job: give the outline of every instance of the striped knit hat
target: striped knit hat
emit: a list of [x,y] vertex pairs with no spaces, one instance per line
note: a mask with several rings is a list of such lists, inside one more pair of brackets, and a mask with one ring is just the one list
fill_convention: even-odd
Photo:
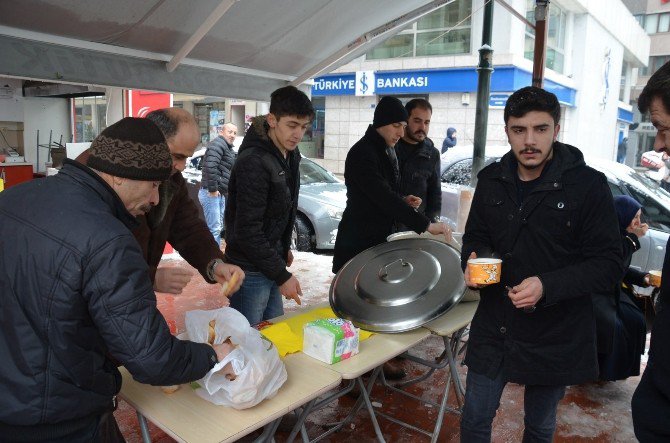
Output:
[[172,170],[172,161],[166,140],[159,128],[148,119],[127,117],[102,131],[93,141],[89,149],[89,156],[85,164],[91,168],[114,176],[143,181],[164,181],[170,177]]

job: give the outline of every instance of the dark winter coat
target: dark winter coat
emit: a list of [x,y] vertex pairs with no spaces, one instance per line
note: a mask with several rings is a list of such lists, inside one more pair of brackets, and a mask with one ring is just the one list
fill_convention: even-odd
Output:
[[447,152],[449,148],[456,146],[458,140],[453,138],[453,133],[457,131],[456,130],[455,128],[450,127],[447,131],[447,135],[442,144],[441,154],[442,153],[443,154]]
[[651,333],[649,356],[646,368],[632,399],[632,411],[635,434],[639,441],[644,443],[668,441],[670,437],[670,428],[666,419],[670,414],[670,345],[670,310],[668,306],[670,302],[670,274],[670,238],[667,244],[662,273],[666,277],[662,279],[659,309],[656,313]]
[[429,219],[409,206],[402,198],[399,185],[395,181],[392,163],[385,151],[386,143],[381,135],[370,125],[365,134],[350,150],[346,157],[344,174],[347,191],[347,201],[342,219],[339,223],[333,258],[333,272],[337,272],[347,261],[364,250],[386,241],[387,236],[394,232],[394,223],[399,222],[418,233],[424,232],[430,223]]
[[621,283],[615,286],[611,292],[600,294],[593,294],[592,297],[596,319],[598,352],[604,354],[608,354],[612,352],[618,312],[620,303],[626,303],[638,310],[638,306],[634,303],[632,297],[634,297],[631,287],[633,285],[644,287],[648,286],[644,280],[646,273],[630,267],[633,253],[637,251],[640,247],[640,243],[636,235],[623,231],[622,236],[623,267],[625,271],[620,280]]
[[[177,172],[167,180],[161,183],[159,190],[159,203],[145,216],[137,217],[139,224],[132,230],[142,250],[143,255],[149,267],[150,277],[153,282],[167,242],[169,242],[190,265],[197,269],[207,282],[214,283],[207,275],[207,266],[212,260],[219,258],[223,259],[223,254],[213,238],[206,224],[199,216],[199,211],[193,200],[189,195],[186,182],[181,173]],[[85,164],[89,155],[89,150],[85,150],[75,161]]]
[[[502,370],[504,380],[522,384],[569,385],[595,380],[598,376],[595,325],[591,293],[611,291],[622,274],[621,239],[611,193],[604,175],[586,166],[581,152],[576,148],[555,141],[553,159],[537,185],[523,202],[518,202],[516,181],[517,165],[515,157],[509,151],[502,159],[481,171],[463,238],[462,266],[473,251],[480,257],[497,256],[503,259],[501,283],[482,288],[480,303],[472,322],[466,359],[469,369],[493,378]],[[514,307],[504,286],[514,286],[531,276],[540,277],[544,293],[534,312],[528,313]]]
[[422,142],[413,145],[406,142],[402,139],[396,144],[396,150],[399,163],[401,180],[400,191],[402,196],[413,195],[421,198],[422,202],[418,209],[422,213],[426,215],[431,221],[439,221],[441,209],[440,155],[431,140],[427,138]]
[[72,424],[110,410],[113,398],[120,390],[122,377],[110,357],[121,362],[139,382],[160,385],[171,385],[199,379],[215,364],[216,356],[211,346],[174,339],[156,305],[156,300],[141,251],[129,228],[134,227],[136,222],[113,190],[92,170],[76,162],[66,160],[58,175],[20,185],[0,193],[0,358],[3,362],[0,366],[0,426],[4,435],[12,435],[5,425],[24,425],[20,432],[43,440]]
[[184,259],[200,273],[207,282],[214,283],[207,275],[207,266],[212,260],[219,258],[223,259],[223,254],[213,238],[206,224],[199,216],[199,212],[193,200],[189,195],[186,182],[181,173],[178,172],[162,183],[159,189],[160,197],[159,204],[151,209],[147,216],[138,217],[139,225],[133,232],[141,248],[145,259],[149,265],[151,281],[155,280],[156,271],[167,242],[175,248]]
[[300,182],[299,172],[300,154],[298,149],[289,152],[286,159],[268,136],[268,126],[263,115],[255,118],[243,141],[231,174],[225,214],[226,244],[225,261],[239,266],[246,271],[259,272],[280,285],[287,281],[292,275],[286,269],[292,231],[296,215]]
[[202,171],[201,187],[211,192],[219,191],[222,195],[226,196],[228,192],[228,186],[231,172],[235,159],[235,153],[232,146],[222,137],[218,136],[208,144],[203,160]]

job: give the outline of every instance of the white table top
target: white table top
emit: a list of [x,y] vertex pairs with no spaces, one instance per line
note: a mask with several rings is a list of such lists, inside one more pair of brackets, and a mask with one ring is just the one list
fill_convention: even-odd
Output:
[[474,301],[464,302],[462,301],[443,315],[432,321],[423,325],[423,327],[435,334],[442,336],[448,336],[466,326],[471,322],[479,303],[478,301]]
[[[415,330],[396,334],[376,333],[366,340],[359,342],[359,354],[347,359],[331,365],[308,356],[302,353],[291,354],[295,356],[313,361],[318,365],[339,373],[343,379],[353,379],[373,369],[409,349],[429,336],[431,332],[426,329],[420,328]],[[303,312],[298,311],[284,315],[271,320],[274,324]],[[328,307],[328,302],[307,308],[307,310]]]
[[288,358],[284,360],[289,378],[273,398],[264,401],[252,408],[241,410],[215,405],[199,397],[188,384],[182,385],[178,391],[172,394],[166,394],[158,387],[141,384],[133,380],[125,368],[120,368],[123,378],[123,383],[120,396],[145,417],[177,441],[205,443],[234,441],[284,415],[299,406],[339,385],[341,378],[339,374],[321,367],[316,360],[304,356],[304,359]]

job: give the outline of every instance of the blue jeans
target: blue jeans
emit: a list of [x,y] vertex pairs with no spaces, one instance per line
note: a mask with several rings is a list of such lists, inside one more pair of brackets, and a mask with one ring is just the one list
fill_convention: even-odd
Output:
[[269,279],[259,272],[251,272],[245,271],[245,278],[242,285],[238,291],[231,296],[230,301],[230,306],[243,314],[247,319],[251,325],[255,325],[264,320],[268,320],[284,314],[283,303],[279,288],[275,282]]
[[[500,372],[494,380],[470,370],[467,371],[465,402],[462,414],[460,430],[461,442],[467,443],[474,442],[491,442],[492,422],[499,406],[502,392],[506,384]],[[524,422],[525,428],[522,442],[544,442],[551,443],[556,425],[556,413],[558,404],[565,394],[565,386],[550,386],[526,385],[524,395]]]
[[221,241],[221,234],[223,227],[223,220],[225,208],[225,198],[221,195],[214,197],[210,196],[208,190],[204,188],[200,188],[198,195],[198,198],[203,208],[206,223],[217,244],[220,245]]

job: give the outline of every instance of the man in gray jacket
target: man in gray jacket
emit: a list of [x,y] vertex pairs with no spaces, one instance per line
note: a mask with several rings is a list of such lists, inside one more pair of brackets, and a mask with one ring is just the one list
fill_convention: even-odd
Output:
[[235,160],[235,153],[232,148],[237,132],[237,127],[231,123],[227,123],[219,128],[219,136],[209,143],[203,158],[201,188],[198,195],[199,200],[202,206],[207,224],[217,244],[220,244],[222,233],[226,199],[228,192],[228,184],[233,164]]

